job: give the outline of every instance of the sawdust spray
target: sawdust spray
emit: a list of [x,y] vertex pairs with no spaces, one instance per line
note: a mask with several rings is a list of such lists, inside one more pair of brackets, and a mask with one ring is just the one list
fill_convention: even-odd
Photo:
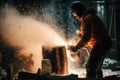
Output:
[[34,62],[34,66],[32,67],[32,71],[35,72],[36,72],[38,68],[41,68],[42,52],[42,48],[41,48],[43,45],[49,47],[53,47],[59,45],[66,45],[65,37],[61,36],[61,29],[56,30],[52,27],[56,25],[52,25],[42,22],[39,21],[34,19],[30,16],[21,16],[15,9],[11,8],[6,8],[4,9],[3,9],[1,13],[3,13],[0,16],[0,26],[2,37],[4,38],[5,42],[6,42],[11,46],[16,47],[20,48],[19,49],[18,53],[24,55],[28,55],[33,54],[33,56],[32,58]]

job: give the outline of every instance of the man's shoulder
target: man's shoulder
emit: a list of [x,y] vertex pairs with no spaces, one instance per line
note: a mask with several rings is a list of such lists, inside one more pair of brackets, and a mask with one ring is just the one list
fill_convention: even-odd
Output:
[[86,19],[95,18],[96,16],[96,14],[88,14],[83,18]]
[[87,14],[86,16],[82,17],[82,20],[86,22],[90,21],[91,22],[92,20],[93,22],[96,17],[96,15],[94,14]]

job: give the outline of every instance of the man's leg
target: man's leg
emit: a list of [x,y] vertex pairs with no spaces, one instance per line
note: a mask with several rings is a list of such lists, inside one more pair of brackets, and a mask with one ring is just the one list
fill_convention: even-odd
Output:
[[97,65],[93,63],[96,61],[94,60],[95,56],[91,55],[90,56],[86,65],[86,78],[96,78],[96,71]]
[[[98,70],[98,66],[100,65],[101,61],[101,56],[104,56],[101,54],[101,50],[100,46],[95,46],[91,51],[90,56],[86,65],[86,74],[87,72],[86,77],[89,78],[96,78],[97,74],[97,72],[101,73],[102,75],[102,71],[96,71]],[[101,70],[101,66],[99,69],[100,70]]]
[[97,74],[96,77],[99,78],[103,78],[103,73],[101,69],[98,71],[97,70]]

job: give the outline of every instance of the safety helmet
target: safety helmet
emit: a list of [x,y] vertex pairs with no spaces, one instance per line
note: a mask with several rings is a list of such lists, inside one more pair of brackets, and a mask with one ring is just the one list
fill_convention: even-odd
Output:
[[74,12],[76,12],[78,16],[82,16],[86,10],[86,8],[80,1],[76,1],[72,3],[74,4],[71,5],[71,13]]

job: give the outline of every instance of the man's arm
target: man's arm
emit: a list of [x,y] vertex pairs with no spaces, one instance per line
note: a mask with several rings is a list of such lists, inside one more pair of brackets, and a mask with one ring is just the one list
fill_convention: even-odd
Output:
[[89,16],[86,16],[81,24],[81,27],[83,27],[82,31],[83,33],[83,35],[80,41],[78,42],[77,47],[79,47],[80,48],[85,46],[90,39],[91,38],[92,28],[93,24],[92,15],[87,15]]

